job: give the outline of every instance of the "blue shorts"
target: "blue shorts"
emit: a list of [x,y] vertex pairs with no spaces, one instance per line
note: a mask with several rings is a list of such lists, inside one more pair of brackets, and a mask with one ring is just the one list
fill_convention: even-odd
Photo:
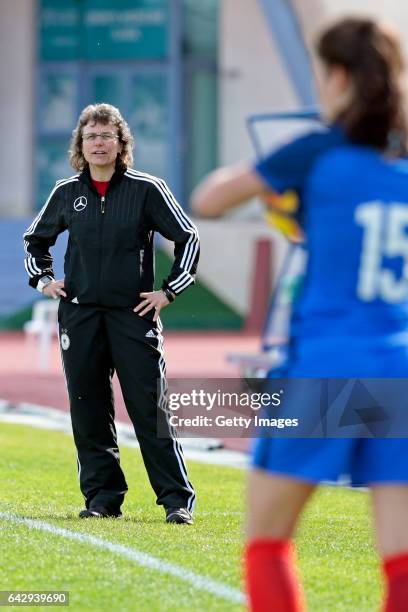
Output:
[[321,481],[337,481],[341,477],[346,476],[350,478],[352,484],[356,486],[386,483],[395,483],[408,484],[408,439],[388,439],[356,438],[342,439],[336,438],[312,439],[274,438],[265,438],[256,439],[253,454],[252,466],[266,471],[312,483],[317,483]]
[[[353,485],[368,485],[378,483],[397,483],[408,484],[408,438],[308,438],[276,438],[265,437],[256,439],[253,450],[253,467],[313,483],[324,481],[336,481],[343,476],[349,477]],[[297,348],[296,358],[281,376],[296,377],[376,377],[408,377],[408,350],[406,345],[392,347],[376,346],[377,340],[369,339],[363,343],[352,343],[349,338],[326,341],[316,340],[301,343]]]

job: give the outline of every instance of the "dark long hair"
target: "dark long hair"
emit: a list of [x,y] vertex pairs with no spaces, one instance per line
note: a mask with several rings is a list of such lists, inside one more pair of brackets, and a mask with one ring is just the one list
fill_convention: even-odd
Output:
[[325,30],[319,37],[317,43],[317,51],[324,64],[329,66],[341,65],[350,73],[353,86],[352,102],[334,119],[341,124],[352,141],[359,144],[368,145],[381,150],[391,149],[397,155],[406,153],[408,131],[402,78],[404,66],[400,42],[396,34],[381,24],[369,18],[342,18]]

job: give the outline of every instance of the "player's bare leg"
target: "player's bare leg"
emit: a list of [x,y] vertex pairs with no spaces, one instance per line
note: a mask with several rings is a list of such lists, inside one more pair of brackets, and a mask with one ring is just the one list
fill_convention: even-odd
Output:
[[387,557],[408,551],[408,485],[378,485],[371,488],[372,501],[377,540],[377,546],[382,557]]
[[247,525],[247,539],[266,538],[287,539],[292,537],[299,515],[309,497],[315,489],[315,485],[302,482],[303,481],[271,474],[261,470],[253,470],[249,473],[247,492],[248,510]]

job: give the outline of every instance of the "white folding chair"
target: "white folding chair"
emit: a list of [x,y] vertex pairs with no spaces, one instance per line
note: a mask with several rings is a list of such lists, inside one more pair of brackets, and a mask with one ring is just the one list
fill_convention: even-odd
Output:
[[38,338],[38,362],[40,370],[47,370],[49,366],[50,356],[50,352],[53,336],[57,335],[57,316],[59,300],[45,299],[40,299],[34,303],[31,320],[26,322],[23,327],[25,334],[29,337]]

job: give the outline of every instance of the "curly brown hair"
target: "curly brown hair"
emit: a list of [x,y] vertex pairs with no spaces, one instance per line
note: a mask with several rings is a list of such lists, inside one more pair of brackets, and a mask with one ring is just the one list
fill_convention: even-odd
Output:
[[116,161],[116,169],[122,171],[133,165],[133,154],[132,152],[134,140],[129,127],[127,123],[122,116],[118,108],[106,103],[90,104],[83,109],[80,115],[76,126],[72,133],[72,137],[69,152],[71,166],[76,170],[81,172],[88,167],[88,162],[85,160],[82,149],[82,133],[83,127],[89,123],[94,124],[98,122],[105,125],[110,124],[116,127],[118,131],[119,142],[122,144],[122,150],[118,155]]

